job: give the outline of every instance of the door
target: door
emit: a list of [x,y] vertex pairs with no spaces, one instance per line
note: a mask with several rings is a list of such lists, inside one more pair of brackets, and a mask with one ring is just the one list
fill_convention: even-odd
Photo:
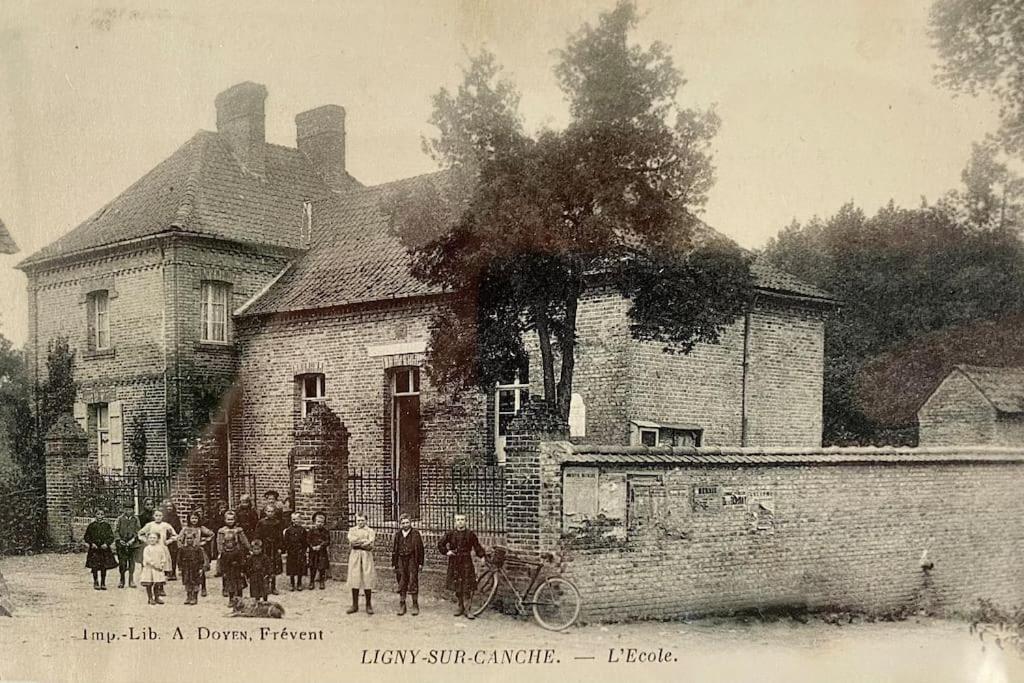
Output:
[[399,368],[394,377],[392,406],[393,436],[393,457],[396,482],[396,515],[403,513],[409,514],[413,519],[420,519],[420,460],[421,438],[420,414],[419,377],[418,368]]

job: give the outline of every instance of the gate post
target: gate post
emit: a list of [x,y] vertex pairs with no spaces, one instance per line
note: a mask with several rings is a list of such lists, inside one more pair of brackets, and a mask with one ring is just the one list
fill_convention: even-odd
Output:
[[559,541],[560,510],[550,511],[545,489],[558,484],[550,479],[558,476],[541,458],[541,442],[568,441],[569,427],[544,400],[538,397],[532,397],[527,405],[509,424],[506,437],[505,492],[506,539],[509,547],[519,553],[532,554],[555,550]]
[[311,523],[313,513],[320,511],[326,512],[328,528],[347,528],[348,516],[348,445],[349,433],[338,416],[326,405],[319,403],[311,406],[309,413],[299,424],[294,433],[295,444],[289,455],[289,462],[293,510],[301,514],[305,524]]
[[75,482],[86,473],[89,467],[87,436],[71,414],[65,414],[60,416],[44,437],[45,455],[47,523],[50,540],[54,545],[64,545],[73,542],[72,525],[72,498]]

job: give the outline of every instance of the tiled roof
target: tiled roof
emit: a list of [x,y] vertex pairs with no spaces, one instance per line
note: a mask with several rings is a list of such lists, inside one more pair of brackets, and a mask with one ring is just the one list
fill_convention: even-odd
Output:
[[841,465],[863,465],[913,463],[1001,462],[1024,462],[1024,455],[1019,448],[999,447],[951,447],[921,448],[889,447],[861,447],[845,448],[831,447],[798,449],[786,448],[730,447],[667,447],[574,445],[560,442],[560,461],[583,464],[712,466],[716,465],[745,466],[820,464]]
[[0,254],[13,254],[19,251],[17,245],[14,241],[2,220],[0,220]]
[[[272,144],[264,144],[266,176],[260,177],[245,171],[233,154],[226,139],[219,133],[200,131],[174,153],[91,217],[62,237],[24,260],[21,265],[29,265],[94,248],[171,231],[177,231],[277,247],[299,247],[303,202],[329,196],[331,192],[303,154],[295,149]],[[352,187],[360,187],[353,178]]]
[[1011,414],[1024,412],[1024,367],[988,367],[968,365],[957,365],[956,368],[967,376],[968,378],[998,411]]
[[[441,293],[439,289],[429,287],[413,277],[409,269],[410,258],[399,239],[389,233],[387,222],[379,207],[381,199],[388,193],[414,190],[419,184],[444,181],[442,172],[405,179],[383,185],[357,190],[317,202],[314,206],[314,234],[312,248],[260,297],[244,310],[243,315],[259,315],[290,312]],[[764,290],[834,301],[830,295],[759,260],[752,267],[757,287]],[[703,243],[715,239],[730,241],[725,236],[700,222],[698,240]]]
[[412,188],[439,176],[430,174],[351,192],[321,200],[313,204],[313,234],[311,248],[262,295],[246,308],[242,315],[282,313],[440,293],[412,276],[408,253],[397,237],[390,233],[386,219],[380,209],[381,200],[389,192]]

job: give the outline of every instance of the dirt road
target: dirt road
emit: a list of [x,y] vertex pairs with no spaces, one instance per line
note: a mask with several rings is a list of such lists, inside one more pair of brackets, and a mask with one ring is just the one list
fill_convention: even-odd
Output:
[[82,554],[0,558],[0,568],[14,593],[15,618],[0,620],[0,679],[44,681],[276,681],[478,680],[579,681],[604,680],[714,682],[874,681],[985,682],[1024,681],[1024,660],[991,647],[984,651],[962,623],[931,620],[834,626],[815,620],[803,625],[789,620],[746,624],[732,620],[586,625],[561,634],[543,631],[531,622],[493,613],[473,622],[452,616],[451,603],[425,595],[420,616],[396,617],[397,596],[383,592],[376,597],[377,615],[343,614],[349,598],[341,583],[330,582],[326,591],[286,593],[279,597],[287,612],[284,620],[230,619],[217,579],[211,582],[211,596],[194,607],[184,605],[181,584],[169,584],[168,605],[148,606],[142,590],[117,590],[115,571],[108,591],[93,591]]

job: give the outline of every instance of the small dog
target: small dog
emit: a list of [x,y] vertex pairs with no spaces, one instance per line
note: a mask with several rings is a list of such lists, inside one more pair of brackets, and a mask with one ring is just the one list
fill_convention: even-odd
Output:
[[273,618],[278,619],[282,618],[285,612],[284,608],[278,602],[264,601],[260,601],[253,598],[233,597],[230,604],[232,611],[230,616],[235,617]]

